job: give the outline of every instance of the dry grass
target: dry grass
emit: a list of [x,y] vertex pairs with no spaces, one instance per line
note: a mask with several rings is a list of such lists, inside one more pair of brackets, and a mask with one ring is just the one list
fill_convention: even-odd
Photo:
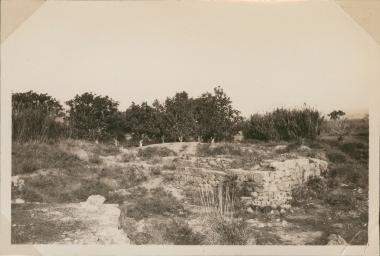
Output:
[[185,214],[185,210],[180,202],[170,193],[160,187],[153,190],[142,197],[135,198],[129,201],[128,204],[122,206],[120,211],[125,211],[127,216],[136,220],[141,220],[141,219],[157,215],[166,216],[172,216],[183,215]]
[[26,174],[31,173],[37,170],[42,169],[56,168],[75,169],[83,166],[86,163],[82,161],[75,155],[62,150],[54,144],[40,143],[20,143],[14,142],[12,145],[12,175]]

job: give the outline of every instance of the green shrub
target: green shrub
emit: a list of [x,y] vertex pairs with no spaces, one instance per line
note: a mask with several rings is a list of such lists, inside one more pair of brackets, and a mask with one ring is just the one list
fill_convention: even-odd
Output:
[[212,219],[211,227],[219,236],[219,243],[223,245],[244,245],[248,242],[247,223],[243,220],[237,220],[235,219],[227,220],[218,216],[217,216]]
[[171,193],[167,192],[162,188],[151,189],[151,195],[139,198],[136,198],[123,208],[127,211],[127,215],[132,218],[139,220],[155,215],[169,216],[172,215],[180,215],[186,212],[185,211],[182,205]]
[[27,202],[44,202],[44,193],[41,191],[36,190],[29,186],[25,186],[22,191],[12,189],[12,199],[22,198],[23,199]]
[[176,245],[197,245],[201,244],[204,238],[202,234],[194,233],[193,231],[189,226],[187,222],[181,219],[177,218],[173,219],[172,219],[170,223],[166,227],[165,232],[165,236],[164,234],[165,239]]
[[356,207],[356,199],[353,195],[349,190],[334,190],[324,195],[324,201],[333,206],[334,206],[346,209],[355,209]]
[[335,180],[337,183],[341,183],[350,184],[364,188],[368,187],[368,166],[365,164],[346,163],[344,164],[340,164],[332,165],[328,173],[329,177],[331,180]]
[[172,156],[176,156],[176,153],[172,150],[169,149],[165,147],[146,147],[148,148],[140,149],[139,149],[138,153],[138,157],[142,158],[143,159],[150,159],[154,157],[163,157]]
[[169,164],[164,164],[163,167],[163,169],[169,170],[173,170],[172,171],[177,169],[177,167],[175,163],[173,162]]
[[122,188],[128,188],[136,186],[143,182],[147,180],[147,177],[144,172],[139,166],[131,165],[132,166],[122,167],[109,167],[102,169],[101,174],[100,172],[99,177],[103,177],[112,179],[118,181],[118,182]]
[[161,173],[161,167],[157,166],[154,166],[149,168],[151,174],[154,175],[160,175]]
[[122,162],[130,162],[135,160],[136,158],[136,156],[132,153],[125,153],[121,155],[119,159]]
[[302,109],[289,109],[279,108],[270,113],[263,115],[252,115],[245,125],[244,130],[243,128],[244,137],[248,139],[265,140],[290,140],[303,138],[310,139],[315,139],[320,133],[322,124],[324,119],[319,111],[306,107]]
[[342,153],[338,151],[328,151],[327,154],[328,159],[332,162],[335,163],[342,163],[346,162],[347,158],[346,158],[345,154]]
[[99,195],[103,196],[107,199],[109,191],[109,187],[105,185],[105,184],[98,181],[92,180],[82,180],[80,188],[72,192],[73,195],[77,202],[78,201],[86,201],[89,196],[94,195]]
[[120,148],[112,144],[108,143],[97,143],[99,144],[95,144],[92,150],[92,153],[98,155],[106,156],[113,155],[120,153]]
[[100,159],[99,155],[95,154],[91,154],[89,158],[89,162],[93,164],[101,164],[103,162],[101,158]]
[[240,157],[235,157],[231,163],[230,164],[230,168],[232,168],[236,169],[241,168],[247,170],[249,170],[254,166],[258,164],[262,161],[262,157],[258,153],[254,152],[244,151],[244,154]]
[[292,190],[292,199],[291,204],[294,205],[302,205],[312,199],[322,199],[325,194],[328,190],[328,185],[326,180],[322,178],[318,177],[310,177],[306,183],[296,187]]
[[160,163],[161,162],[161,158],[159,157],[154,157],[150,159],[147,161],[148,164],[155,165]]
[[339,148],[344,152],[350,156],[352,158],[356,160],[359,160],[368,161],[368,152],[369,150],[368,145],[360,142],[346,142],[348,143],[343,143],[339,145]]

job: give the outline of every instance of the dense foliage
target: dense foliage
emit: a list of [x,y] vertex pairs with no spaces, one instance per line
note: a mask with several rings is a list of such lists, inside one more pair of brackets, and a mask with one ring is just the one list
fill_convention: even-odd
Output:
[[12,94],[12,139],[15,141],[46,141],[50,139],[55,139],[65,134],[65,126],[59,121],[61,117],[63,117],[62,107],[57,100],[46,94],[38,94],[32,91],[29,91],[24,93],[16,93]]
[[92,93],[84,93],[81,95],[76,95],[73,99],[66,102],[69,107],[67,119],[70,126],[73,132],[72,136],[74,137],[92,140],[106,139],[112,137],[118,137],[123,131],[123,125],[117,108],[119,104],[107,96],[99,96]]
[[152,106],[146,102],[139,104],[133,103],[124,111],[119,111],[117,102],[107,96],[102,96],[86,92],[66,102],[67,107],[66,114],[58,101],[46,94],[38,94],[34,92],[16,93],[12,95],[13,139],[19,141],[56,139],[62,137],[67,137],[98,141],[108,141],[112,140],[123,141],[127,137],[134,144],[182,141],[198,141],[209,142],[230,141],[241,130],[246,139],[267,140],[290,140],[306,138],[314,139],[319,135],[324,118],[317,110],[305,107],[301,109],[288,109],[280,108],[264,115],[254,114],[247,121],[242,118],[239,111],[233,108],[231,100],[221,87],[215,87],[213,93],[207,92],[196,98],[192,98],[184,91],[178,93],[162,102],[155,100]]
[[270,113],[267,113],[263,115],[257,115],[259,114],[252,115],[245,125],[243,131],[245,138],[261,140],[290,140],[307,138],[308,139],[315,139],[320,133],[324,119],[319,111],[306,107],[299,109],[289,109],[279,108]]

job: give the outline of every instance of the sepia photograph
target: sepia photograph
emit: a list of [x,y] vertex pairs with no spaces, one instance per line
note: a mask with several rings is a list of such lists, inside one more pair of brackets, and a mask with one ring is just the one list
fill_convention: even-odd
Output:
[[2,118],[8,115],[9,169],[2,168],[2,187],[5,173],[9,173],[10,243],[16,245],[217,245],[369,246],[369,225],[370,165],[369,160],[371,91],[379,84],[379,40],[363,28],[336,1],[188,1],[46,1],[1,42],[1,67],[2,102],[6,97],[9,111],[2,107]]

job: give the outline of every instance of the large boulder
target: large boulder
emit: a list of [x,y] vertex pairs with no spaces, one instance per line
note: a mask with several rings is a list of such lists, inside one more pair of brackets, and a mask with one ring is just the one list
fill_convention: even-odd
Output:
[[86,201],[81,203],[82,207],[86,208],[88,210],[97,210],[99,209],[102,204],[103,206],[104,200],[105,202],[105,197],[104,197],[100,195],[90,195]]
[[25,202],[26,201],[20,198],[16,198],[18,199],[15,199],[15,203],[18,204],[24,204]]

